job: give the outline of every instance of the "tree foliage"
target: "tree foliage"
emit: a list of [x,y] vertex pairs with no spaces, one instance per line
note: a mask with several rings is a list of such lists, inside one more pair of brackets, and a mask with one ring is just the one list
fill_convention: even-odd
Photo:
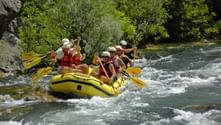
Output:
[[167,32],[167,30],[164,26],[169,16],[165,8],[163,8],[163,5],[168,1],[162,0],[141,0],[137,1],[133,0],[119,0],[121,1],[115,0],[117,4],[117,8],[121,11],[123,11],[126,15],[132,19],[133,23],[136,27],[137,32],[138,34],[136,36],[135,41],[139,41],[143,40],[145,42],[141,42],[144,43],[149,39],[156,41],[163,38],[168,38],[169,36]]
[[214,16],[216,16],[215,12],[210,12],[208,7],[204,0],[194,0],[196,1],[190,0],[181,0],[179,1],[171,0],[171,2],[169,5],[169,12],[171,16],[172,14],[172,19],[168,21],[168,25],[167,28],[169,31],[172,38],[176,40],[178,39],[182,41],[183,40],[194,39],[198,39],[203,37],[207,37],[210,33],[216,33],[218,32],[217,28],[212,26],[211,22]]
[[59,47],[61,39],[66,37],[70,38],[75,35],[80,35],[82,39],[86,44],[85,49],[87,53],[91,53],[98,52],[107,48],[108,45],[114,44],[120,40],[120,38],[124,32],[128,32],[131,38],[135,33],[135,29],[128,17],[124,16],[124,14],[116,9],[115,5],[112,1],[96,0],[46,0],[44,3],[40,0],[26,0],[23,6],[23,10],[21,16],[22,25],[20,28],[20,34],[19,34],[22,44],[21,44],[26,51],[30,51],[45,52],[51,49],[55,49]]
[[19,36],[21,40],[21,45],[25,51],[35,51],[41,53],[51,50],[55,50],[60,47],[62,38],[71,38],[77,35],[81,36],[82,40],[81,43],[85,43],[85,51],[90,55],[95,52],[99,52],[106,49],[110,45],[114,45],[118,43],[120,39],[126,39],[132,44],[138,44],[141,46],[150,42],[160,42],[165,40],[180,41],[205,38],[215,38],[221,36],[221,4],[220,0],[138,0],[140,1],[132,0],[44,0],[46,1],[38,0],[24,0],[20,18],[21,20],[21,25],[19,29]]
[[23,9],[21,15],[21,22],[22,24],[19,30],[19,36],[21,40],[21,44],[25,51],[34,51],[42,53],[52,49],[56,49],[60,43],[61,38],[62,38],[66,37],[70,35],[70,28],[68,28],[72,25],[69,23],[71,21],[68,15],[63,14],[64,9],[61,7],[52,7],[56,4],[55,3],[51,1],[33,0],[26,0],[23,5]]

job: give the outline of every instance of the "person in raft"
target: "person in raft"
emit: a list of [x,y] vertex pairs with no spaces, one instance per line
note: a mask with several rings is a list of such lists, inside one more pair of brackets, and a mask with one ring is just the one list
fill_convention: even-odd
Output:
[[56,53],[55,55],[55,59],[58,64],[59,68],[58,66],[59,73],[76,72],[85,73],[83,74],[88,74],[89,68],[86,64],[80,64],[81,60],[81,57],[79,56],[79,52],[76,48],[72,48],[73,45],[72,44],[68,39],[63,39],[62,42],[63,43],[62,47],[58,49],[55,53]]
[[111,47],[107,47],[109,48],[107,49],[110,54],[110,60],[113,64],[115,69],[116,74],[120,73],[122,71],[126,68],[126,66],[123,61],[119,56],[119,55],[116,54],[116,49],[114,47],[110,46]]
[[110,62],[110,53],[108,51],[104,51],[101,53],[101,57],[96,56],[98,57],[96,57],[96,61],[99,65],[99,70],[97,72],[95,71],[92,72],[91,75],[97,78],[105,83],[110,84],[113,82],[116,75],[115,69],[113,64],[111,60]]
[[121,40],[120,42],[120,46],[122,47],[124,54],[128,56],[130,59],[134,59],[135,57],[135,59],[139,58],[139,57],[136,52],[137,51],[137,47],[132,47],[130,44],[129,46],[125,40]]
[[121,46],[118,45],[114,48],[116,48],[116,55],[118,55],[123,61],[126,66],[126,69],[128,67],[132,67],[133,65],[133,64],[130,58],[126,55],[125,55]]

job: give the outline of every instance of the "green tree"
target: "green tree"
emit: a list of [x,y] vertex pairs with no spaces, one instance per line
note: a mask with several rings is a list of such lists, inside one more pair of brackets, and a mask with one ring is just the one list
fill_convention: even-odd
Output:
[[131,38],[135,33],[135,27],[131,23],[130,19],[121,12],[117,10],[113,1],[107,0],[47,0],[43,2],[40,0],[25,0],[24,2],[23,9],[21,15],[21,20],[22,24],[19,30],[19,36],[22,42],[21,44],[23,48],[27,51],[34,51],[42,53],[52,49],[56,49],[60,46],[60,42],[62,38],[66,37],[70,38],[77,34],[81,36],[82,40],[86,43],[85,50],[91,58],[93,52],[99,52],[106,49],[108,45],[113,45],[117,43],[124,32],[127,32]]
[[214,37],[213,38],[217,37],[221,38],[221,1],[219,0],[206,0],[206,2],[209,8],[210,12],[212,12],[216,13],[216,15],[213,20],[212,25],[212,26],[217,28],[218,29],[218,33],[213,34],[212,33],[210,37]]
[[69,36],[71,28],[68,28],[72,25],[68,22],[71,22],[70,18],[68,17],[69,16],[62,13],[65,11],[64,7],[60,6],[60,7],[56,6],[55,7],[56,3],[52,1],[32,0],[25,0],[23,6],[21,16],[21,26],[19,29],[19,36],[21,40],[21,45],[25,51],[33,51],[41,53],[45,53],[47,51],[52,49],[56,49],[60,44],[60,40],[65,37]]
[[164,38],[168,38],[169,36],[165,27],[164,26],[169,16],[167,12],[163,7],[164,5],[167,1],[165,0],[138,0],[140,1],[132,0],[119,0],[121,1],[115,0],[117,4],[117,9],[118,9],[126,14],[125,15],[129,17],[132,21],[136,28],[137,35],[136,36],[135,41],[139,41],[141,45],[142,44],[145,43],[149,40],[157,41],[160,39]]
[[98,52],[107,48],[107,46],[112,45],[116,45],[116,44],[120,39],[120,38],[124,32],[128,32],[129,33],[129,37],[133,37],[135,33],[135,27],[131,24],[130,19],[124,16],[124,13],[120,12],[121,11],[116,10],[114,2],[113,2],[109,0],[78,0],[72,1],[74,0],[69,0],[69,4],[67,5],[69,9],[72,21],[73,21],[72,26],[72,34],[80,34],[83,40],[87,43],[85,47],[86,52],[91,53]]
[[209,9],[207,5],[204,0],[178,0],[180,1],[175,0],[171,0],[167,7],[169,11],[169,14],[173,16],[172,17],[168,22],[167,28],[171,37],[171,39],[181,41],[191,39],[198,39],[203,37],[207,37],[211,33],[218,32],[217,28],[212,26],[211,23],[212,20],[215,15],[215,13],[209,11]]

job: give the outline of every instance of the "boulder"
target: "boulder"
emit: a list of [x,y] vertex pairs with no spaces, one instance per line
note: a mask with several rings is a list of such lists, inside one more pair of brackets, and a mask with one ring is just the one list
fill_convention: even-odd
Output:
[[18,25],[17,26],[17,22],[16,18],[18,15],[22,6],[22,1],[20,0],[0,0],[0,51],[1,49],[0,57],[1,61],[0,62],[0,71],[6,73],[4,72],[17,71],[21,71],[22,69],[21,53],[22,51],[18,46],[18,41],[19,41],[15,34],[16,34]]
[[15,19],[20,11],[22,5],[21,4],[21,0],[1,0],[0,3],[0,38],[2,37],[3,33],[9,29],[9,25],[13,19]]
[[[21,58],[21,54],[22,50],[18,47],[17,46],[17,45],[12,44],[9,42],[3,41],[5,40],[0,40],[0,51],[1,49],[0,58],[0,67],[1,71],[5,73],[10,72],[18,71],[22,71],[23,67],[22,61]],[[11,39],[17,39],[13,37],[15,37],[12,33],[11,36],[12,34],[11,38],[12,37]]]

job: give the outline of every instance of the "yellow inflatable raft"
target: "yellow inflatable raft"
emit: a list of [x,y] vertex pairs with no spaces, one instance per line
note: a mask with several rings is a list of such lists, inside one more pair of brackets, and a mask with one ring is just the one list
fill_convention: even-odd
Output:
[[108,85],[99,80],[92,76],[86,74],[76,73],[68,73],[64,74],[59,74],[52,77],[50,86],[52,91],[55,92],[67,94],[73,94],[79,97],[90,97],[94,96],[107,97],[118,96],[116,95],[120,94],[122,87],[123,86],[127,83],[126,82],[123,78],[124,77],[119,77],[112,85]]

